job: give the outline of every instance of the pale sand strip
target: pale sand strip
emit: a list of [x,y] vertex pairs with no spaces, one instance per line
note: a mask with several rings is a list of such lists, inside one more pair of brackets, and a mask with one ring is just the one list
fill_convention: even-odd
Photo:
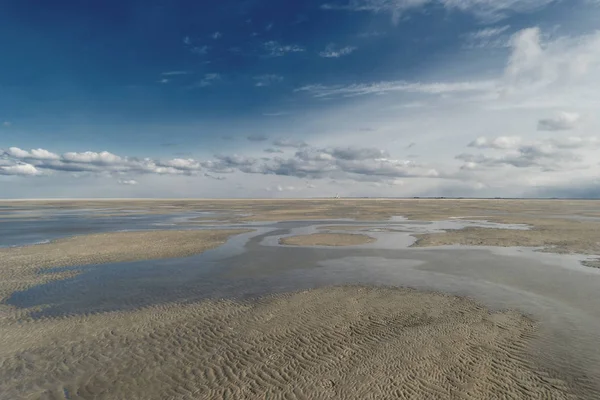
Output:
[[58,240],[45,244],[0,249],[0,302],[12,293],[53,280],[64,279],[78,273],[73,271],[42,274],[38,274],[43,268],[97,264],[190,256],[220,246],[232,235],[247,232],[243,230],[222,230],[204,231],[183,230],[179,231],[152,231],[116,232],[78,236]]
[[336,398],[355,399],[574,399],[565,382],[538,370],[528,357],[527,347],[536,330],[533,322],[515,312],[491,312],[469,300],[440,294],[393,288],[353,287],[324,288],[267,298],[254,303],[217,302],[207,301],[195,304],[154,306],[133,312],[118,312],[32,321],[0,327],[0,399],[42,398],[65,399],[240,399],[257,398],[280,399]]
[[310,246],[330,246],[334,247],[360,245],[374,242],[376,240],[368,235],[358,234],[332,233],[315,233],[315,234],[286,237],[280,239],[279,243],[283,245]]

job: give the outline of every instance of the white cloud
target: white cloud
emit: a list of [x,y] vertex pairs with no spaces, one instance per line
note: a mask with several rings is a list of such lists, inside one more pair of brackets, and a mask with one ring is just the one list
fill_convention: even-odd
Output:
[[9,121],[5,121],[1,124],[5,127],[9,127],[13,124]]
[[51,172],[62,172],[96,174],[121,174],[126,173],[172,175],[191,175],[201,170],[200,162],[192,159],[185,159],[177,158],[165,161],[155,160],[148,158],[140,159],[136,158],[122,157],[106,151],[98,152],[89,151],[83,152],[67,152],[61,155],[42,149],[23,150],[16,147],[12,147],[7,150],[0,152],[0,161],[2,161],[3,174],[38,175],[40,171]]
[[18,163],[20,164],[5,166],[0,166],[0,175],[6,175],[27,176],[35,176],[42,175],[42,172],[38,170],[35,166],[25,163]]
[[538,130],[547,131],[554,131],[571,130],[575,128],[577,124],[580,120],[580,116],[578,113],[560,112],[555,116],[550,118],[540,119],[538,122]]
[[33,149],[30,151],[23,150],[19,148],[15,147],[11,147],[3,153],[6,156],[25,160],[29,159],[34,160],[53,160],[60,159],[58,155],[43,149]]
[[211,35],[212,38],[216,40],[222,37],[222,33],[218,31],[217,31],[212,34]]
[[513,149],[518,148],[522,141],[522,138],[517,136],[507,137],[508,136],[496,137],[498,138],[489,139],[485,137],[480,137],[473,141],[467,146],[483,149],[487,148],[496,149]]
[[319,56],[325,58],[337,58],[348,55],[355,51],[357,48],[353,46],[348,46],[340,48],[336,48],[334,44],[329,44],[324,51],[319,52]]
[[72,152],[68,152],[62,155],[62,159],[66,162],[81,163],[85,163],[103,165],[117,164],[123,161],[122,158],[109,152],[105,151],[99,153],[95,152],[87,151],[82,153]]
[[526,141],[519,137],[499,137],[490,139],[481,137],[469,144],[470,147],[500,151],[501,155],[488,156],[480,154],[476,155],[465,153],[458,155],[456,159],[463,161],[462,169],[473,170],[481,167],[486,168],[493,167],[510,166],[518,168],[527,168],[534,167],[549,171],[556,170],[566,170],[583,167],[589,167],[589,161],[585,157],[585,150],[594,150],[600,147],[600,142],[597,137],[574,137],[555,139],[532,140]]
[[120,185],[133,186],[138,185],[138,183],[137,181],[132,179],[128,180],[119,179],[118,182]]
[[509,93],[520,93],[545,89],[562,90],[570,90],[577,86],[591,84],[590,79],[594,79],[594,84],[599,79],[598,70],[600,66],[600,32],[576,37],[564,37],[548,42],[543,42],[540,29],[536,27],[520,31],[513,35],[511,42],[512,52],[505,71],[504,80],[505,91]]

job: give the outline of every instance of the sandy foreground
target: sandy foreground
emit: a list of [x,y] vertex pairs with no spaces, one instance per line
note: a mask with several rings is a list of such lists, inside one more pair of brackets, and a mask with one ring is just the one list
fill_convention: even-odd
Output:
[[368,235],[356,234],[324,233],[315,233],[317,234],[290,236],[292,237],[285,237],[280,239],[278,243],[285,245],[310,246],[331,246],[335,247],[342,246],[347,246],[360,245],[374,242],[376,240]]
[[325,288],[265,298],[252,303],[206,301],[187,305],[172,304],[147,308],[134,312],[120,312],[33,321],[0,326],[0,399],[34,398],[53,399],[153,399],[278,398],[297,399],[320,398],[372,399],[392,398],[419,399],[576,399],[566,383],[538,369],[527,355],[527,343],[535,334],[535,323],[515,312],[491,312],[464,298],[395,288],[351,287]]
[[[78,271],[69,271],[39,274],[41,270],[53,267],[61,267],[143,260],[191,256],[221,245],[232,235],[247,232],[242,230],[184,231],[154,231],[118,232],[86,235],[57,240],[46,244],[0,249],[0,303],[12,293],[53,280],[63,279],[76,275]],[[5,306],[0,304],[0,317]]]

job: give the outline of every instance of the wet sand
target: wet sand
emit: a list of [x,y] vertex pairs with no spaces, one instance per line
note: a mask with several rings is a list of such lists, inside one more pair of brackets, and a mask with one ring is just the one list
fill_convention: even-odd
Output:
[[495,398],[533,399],[575,399],[567,384],[537,368],[527,355],[527,343],[535,334],[535,323],[514,312],[490,312],[473,302],[462,298],[405,289],[351,286],[325,288],[264,298],[251,303],[221,301],[190,304],[173,304],[149,308],[130,313],[109,313],[58,319],[48,319],[0,327],[2,367],[0,398],[95,399],[153,399],[276,398],[297,399],[320,398],[375,399],[390,398],[423,399],[472,399]]
[[355,246],[374,242],[375,239],[367,235],[358,234],[322,233],[316,233],[318,234],[302,235],[280,238],[279,243],[284,245],[307,246],[331,246],[335,247],[344,246]]

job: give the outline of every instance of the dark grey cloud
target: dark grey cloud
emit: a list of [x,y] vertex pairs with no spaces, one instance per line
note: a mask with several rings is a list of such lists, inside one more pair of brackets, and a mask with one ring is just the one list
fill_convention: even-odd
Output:
[[306,142],[300,140],[286,139],[278,139],[274,141],[273,140],[273,145],[277,147],[288,148],[304,148],[309,146]]
[[363,160],[367,159],[388,158],[389,154],[385,151],[374,148],[342,147],[338,147],[332,149],[328,151],[332,156],[338,159],[349,160]]
[[541,119],[538,122],[538,130],[543,131],[561,131],[574,129],[577,125],[580,119],[580,115],[576,113],[569,113],[563,112],[551,118]]
[[268,148],[263,150],[265,151],[263,152],[270,153],[283,153],[284,151],[280,149],[274,148]]
[[250,141],[259,142],[266,141],[269,139],[268,136],[261,134],[257,134],[255,135],[251,135],[247,136],[247,140]]

